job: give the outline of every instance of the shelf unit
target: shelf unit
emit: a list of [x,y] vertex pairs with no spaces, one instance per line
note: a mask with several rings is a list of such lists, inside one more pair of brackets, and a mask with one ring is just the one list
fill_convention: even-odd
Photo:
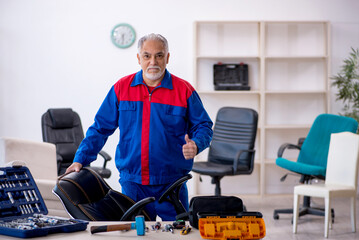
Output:
[[[328,112],[329,106],[329,37],[330,23],[321,21],[292,22],[270,21],[199,21],[194,23],[194,85],[200,96],[213,122],[220,107],[227,106],[247,107],[255,109],[259,115],[258,131],[256,145],[255,171],[249,176],[235,176],[223,178],[221,182],[223,194],[257,194],[262,195],[292,193],[293,186],[300,180],[295,178],[281,183],[280,179],[286,172],[275,165],[276,154],[280,145],[285,142],[296,143],[298,138],[306,136],[312,123],[317,115]],[[249,91],[215,91],[213,83],[213,65],[219,62],[231,64],[245,62],[249,67],[249,84],[251,88]],[[209,178],[203,180],[209,184],[197,184],[195,190],[197,194],[214,194]],[[290,152],[285,156],[295,161],[298,152]],[[208,152],[206,151],[196,157],[196,161],[206,159]]]

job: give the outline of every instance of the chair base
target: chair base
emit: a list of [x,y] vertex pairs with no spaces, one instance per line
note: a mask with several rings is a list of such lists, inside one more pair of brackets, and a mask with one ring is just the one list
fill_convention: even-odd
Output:
[[[315,208],[310,206],[310,197],[306,196],[304,196],[303,201],[303,205],[299,210],[299,217],[306,215],[312,215],[321,216],[325,216],[325,209],[323,208]],[[279,214],[293,214],[293,209],[275,209],[273,213],[273,217],[276,221],[277,220],[279,219]],[[334,223],[334,215],[335,217],[334,209],[331,209],[332,223]]]
[[[324,209],[318,208],[312,208],[304,207],[299,209],[299,217],[306,215],[312,215],[321,216],[325,216]],[[277,220],[279,219],[279,214],[293,214],[293,209],[276,209],[277,210],[274,210],[273,217],[276,221]],[[334,209],[331,209],[332,221],[333,224],[334,222]]]
[[214,184],[215,184],[215,196],[221,196],[221,192],[220,181],[223,177],[224,176],[212,176],[212,178],[211,183]]

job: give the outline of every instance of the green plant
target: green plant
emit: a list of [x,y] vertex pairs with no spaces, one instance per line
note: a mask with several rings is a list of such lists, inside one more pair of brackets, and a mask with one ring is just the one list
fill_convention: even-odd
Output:
[[347,59],[344,59],[344,64],[341,68],[339,73],[331,78],[335,81],[333,81],[332,85],[337,87],[338,91],[336,100],[341,100],[344,104],[343,111],[345,116],[351,117],[355,119],[359,122],[359,49],[350,48],[352,51]]

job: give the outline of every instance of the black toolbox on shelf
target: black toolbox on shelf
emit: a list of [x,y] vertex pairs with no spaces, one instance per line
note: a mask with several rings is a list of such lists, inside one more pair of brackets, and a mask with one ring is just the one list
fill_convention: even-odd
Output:
[[219,63],[213,65],[213,69],[214,75],[213,77],[214,81],[214,86],[215,90],[250,90],[250,86],[248,86],[248,64],[241,63],[239,64],[225,64]]
[[24,166],[15,166],[11,167],[0,167],[0,234],[16,237],[24,238],[28,238],[49,235],[47,234],[62,232],[70,232],[86,230],[88,222],[81,220],[65,218],[53,216],[47,216],[48,211],[44,201],[28,168]]

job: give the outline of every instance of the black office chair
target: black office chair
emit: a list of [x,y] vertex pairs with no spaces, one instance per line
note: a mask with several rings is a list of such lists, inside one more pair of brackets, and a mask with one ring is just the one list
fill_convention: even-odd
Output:
[[[358,124],[354,119],[347,117],[330,114],[320,114],[314,121],[306,138],[301,138],[298,140],[298,144],[294,144],[286,143],[281,145],[278,151],[278,157],[276,160],[276,165],[285,169],[300,176],[300,183],[306,184],[310,184],[313,179],[318,179],[325,180],[328,153],[331,134],[347,131],[356,133]],[[308,214],[320,216],[325,216],[324,208],[320,208],[312,207],[310,197],[304,195],[303,204],[298,215],[301,216]],[[297,161],[289,160],[283,157],[284,152],[288,149],[300,150]],[[275,209],[273,215],[273,219],[279,219],[279,214],[292,214],[294,209],[290,208],[288,209]],[[334,211],[332,208],[332,220],[334,220]],[[287,174],[280,179],[284,181],[287,175]]]
[[54,194],[60,199],[66,210],[72,218],[93,221],[134,221],[136,215],[143,215],[147,221],[151,220],[147,213],[143,209],[145,205],[156,200],[153,198],[147,198],[136,203],[129,197],[112,189],[101,177],[98,173],[84,166],[79,172],[72,172],[59,177],[53,191]]
[[208,161],[204,162],[195,162],[191,171],[204,175],[209,175],[212,179],[212,183],[215,184],[215,195],[221,195],[220,181],[223,177],[228,176],[247,174],[251,174],[254,167],[254,162],[255,150],[254,148],[257,130],[258,116],[257,112],[254,109],[230,107],[223,107],[218,111],[214,129],[212,142],[209,148]]
[[[72,163],[76,152],[80,144],[84,137],[83,129],[79,115],[70,108],[52,108],[42,115],[41,121],[42,127],[42,133],[43,141],[46,142],[52,143],[56,145],[57,162],[58,170],[58,175],[64,174],[66,170]],[[106,168],[107,162],[111,160],[110,155],[103,151],[100,151],[99,155],[104,159],[104,163],[102,167],[97,167],[91,166],[91,168],[100,174],[104,178],[109,178],[111,175],[111,171]]]
[[[155,201],[155,197],[148,197],[136,203],[129,197],[112,189],[96,172],[84,166],[79,172],[72,172],[59,177],[53,191],[54,194],[60,199],[66,210],[72,218],[81,219],[91,221],[134,221],[136,215],[144,215],[146,221],[154,221],[157,219],[150,219],[150,218],[144,209],[147,204]],[[177,213],[182,213],[186,211],[179,199],[179,192],[184,182],[191,178],[191,174],[188,174],[173,183],[161,197],[159,202],[168,201],[174,205]]]

